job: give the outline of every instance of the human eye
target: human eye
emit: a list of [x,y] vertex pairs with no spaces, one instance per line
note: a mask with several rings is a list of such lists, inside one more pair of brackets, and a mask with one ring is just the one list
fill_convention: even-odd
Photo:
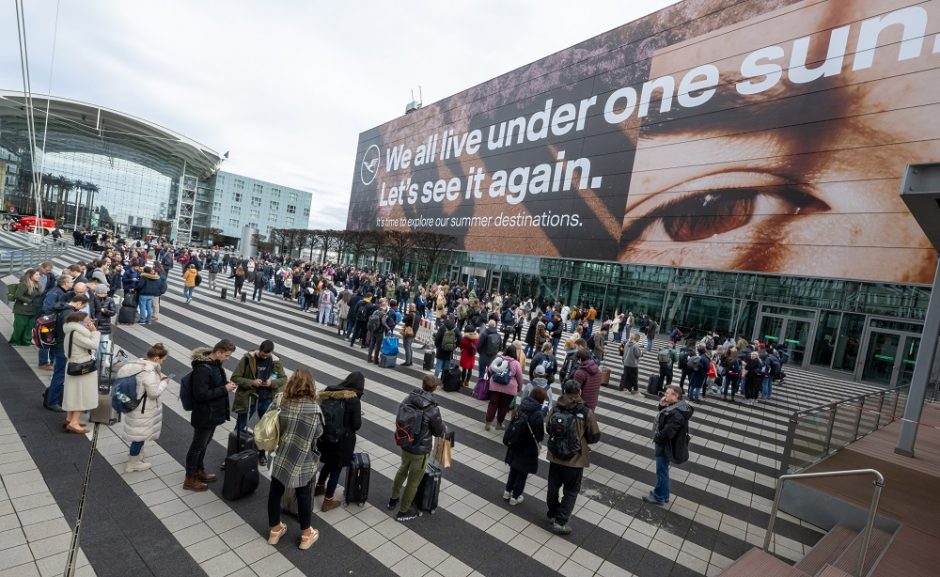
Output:
[[[753,171],[733,171],[713,174],[691,180],[656,194],[633,209],[639,213],[625,229],[623,235],[623,242],[658,241],[689,242],[711,239],[737,231],[733,236],[720,238],[724,242],[750,242],[762,224],[766,224],[772,219],[790,219],[803,215],[828,211],[831,207],[814,195],[808,186],[794,183],[776,174]],[[656,203],[648,210],[645,205]]]

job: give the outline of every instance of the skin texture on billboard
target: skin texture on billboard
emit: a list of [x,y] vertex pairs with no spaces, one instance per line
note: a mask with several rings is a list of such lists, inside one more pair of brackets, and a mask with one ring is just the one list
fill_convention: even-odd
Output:
[[464,250],[615,261],[644,264],[926,284],[931,282],[937,255],[897,195],[906,164],[940,161],[940,0],[757,1],[741,3],[717,1],[685,2],[614,30],[361,134],[347,226],[353,229],[431,230],[456,236]]

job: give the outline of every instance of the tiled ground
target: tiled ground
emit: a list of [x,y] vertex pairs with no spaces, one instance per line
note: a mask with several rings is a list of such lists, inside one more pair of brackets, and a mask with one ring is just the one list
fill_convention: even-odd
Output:
[[[307,553],[296,549],[297,524],[276,548],[265,543],[267,480],[252,497],[233,502],[221,500],[219,482],[206,494],[182,491],[183,463],[191,434],[175,381],[164,396],[164,427],[160,440],[145,447],[152,471],[124,475],[127,446],[120,425],[100,430],[81,543],[90,565],[83,559],[80,574],[123,575],[337,575],[465,576],[470,575],[621,575],[656,576],[715,575],[763,538],[789,412],[868,387],[791,369],[787,385],[778,388],[773,401],[752,408],[711,400],[696,407],[692,460],[673,470],[673,502],[665,509],[646,507],[638,497],[648,491],[655,477],[649,433],[654,408],[651,400],[605,388],[597,412],[604,438],[594,449],[568,537],[553,536],[543,521],[546,463],[530,479],[523,503],[513,508],[500,499],[506,473],[500,431],[482,431],[484,404],[463,393],[438,393],[443,415],[457,437],[453,468],[446,472],[438,512],[404,525],[394,521],[384,507],[399,457],[390,430],[397,404],[423,374],[417,367],[383,370],[365,364],[362,350],[354,349],[290,304],[266,294],[261,304],[223,301],[202,286],[190,306],[182,303],[179,280],[174,274],[157,324],[118,328],[114,342],[135,356],[159,340],[172,351],[164,372],[185,375],[190,349],[226,337],[240,347],[227,368],[264,338],[272,338],[287,369],[310,366],[321,386],[337,382],[352,370],[363,370],[367,379],[358,449],[372,455],[373,473],[368,504],[321,513],[317,506],[313,524],[321,530],[321,540]],[[90,444],[87,439],[61,433],[58,415],[41,410],[38,394],[49,375],[34,373],[35,350],[3,346],[0,351],[15,377],[2,386],[0,400],[11,420],[0,414],[0,475],[5,491],[0,509],[0,575],[61,574]],[[821,536],[818,531],[786,516],[778,525],[777,553],[796,560]],[[208,460],[219,464],[231,423],[218,429]],[[8,336],[13,317],[6,307],[0,313],[2,333]],[[655,356],[642,359],[641,383],[654,368]],[[73,263],[81,252],[73,248],[56,266]],[[115,535],[122,536],[124,547],[116,548]],[[621,371],[614,365],[613,383]],[[611,343],[608,357],[617,356]]]

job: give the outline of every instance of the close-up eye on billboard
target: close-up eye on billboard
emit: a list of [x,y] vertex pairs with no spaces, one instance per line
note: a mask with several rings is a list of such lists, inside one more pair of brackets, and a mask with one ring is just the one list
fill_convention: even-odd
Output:
[[906,164],[940,161],[940,2],[838,0],[725,2],[687,1],[611,31],[360,134],[348,222],[350,229],[431,230],[455,236],[463,250],[711,269],[926,284],[932,281],[936,253],[897,195]]

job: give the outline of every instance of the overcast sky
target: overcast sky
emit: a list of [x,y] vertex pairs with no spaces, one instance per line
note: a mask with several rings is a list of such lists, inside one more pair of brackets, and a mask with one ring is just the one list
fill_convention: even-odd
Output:
[[[481,0],[458,2],[439,0],[333,2],[221,0],[208,1],[30,0],[25,2],[32,91],[96,104],[154,122],[231,156],[223,165],[224,170],[313,192],[310,227],[344,229],[359,133],[403,114],[412,91],[421,86],[426,105],[672,4],[673,0],[590,0],[579,4],[541,0]],[[22,90],[14,2],[0,3],[0,88]]]

